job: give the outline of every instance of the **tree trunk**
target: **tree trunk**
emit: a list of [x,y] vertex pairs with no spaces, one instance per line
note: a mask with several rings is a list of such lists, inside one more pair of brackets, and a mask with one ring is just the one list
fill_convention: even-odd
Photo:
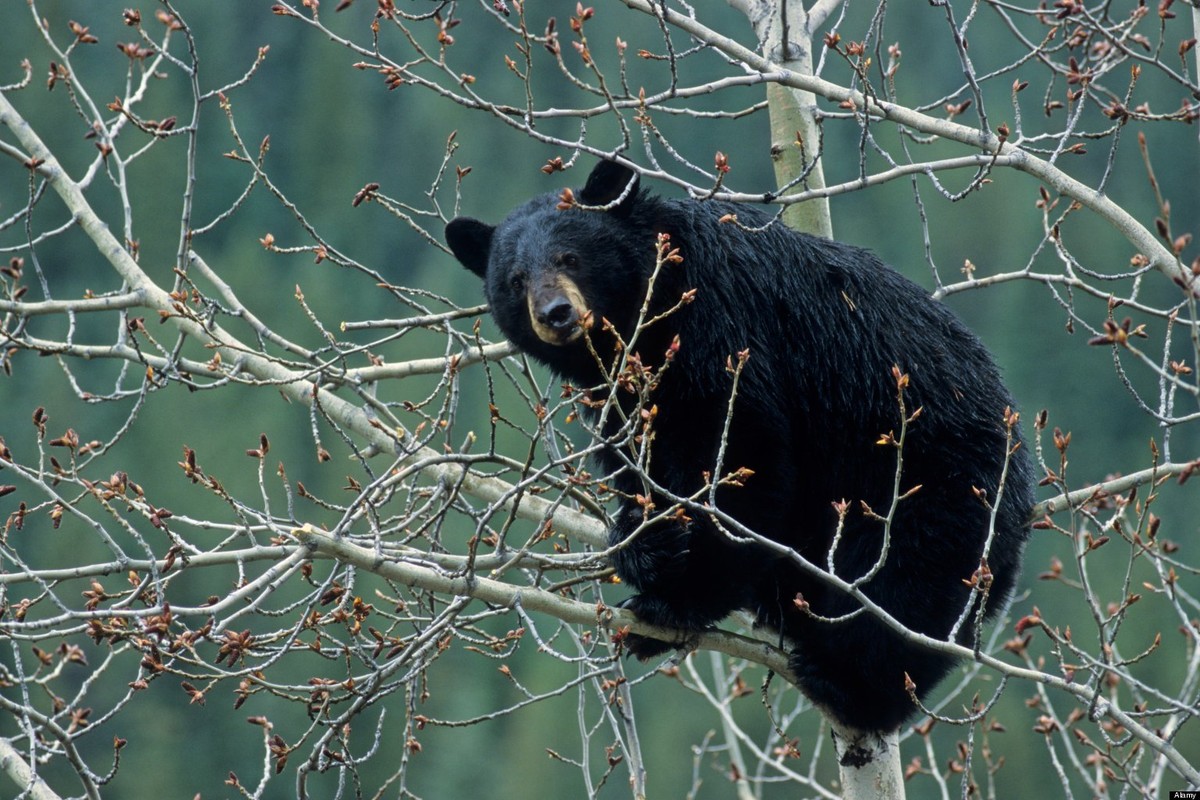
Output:
[[853,732],[831,724],[835,753],[838,761],[843,800],[901,800],[905,797],[897,730],[886,734]]
[[[770,148],[777,184],[780,189],[822,189],[825,185],[822,162],[820,129],[816,115],[816,95],[770,82],[767,92],[771,137]],[[811,13],[797,0],[746,0],[734,4],[750,18],[760,42],[763,56],[784,69],[806,75],[813,74],[813,33],[828,12],[827,7]],[[784,222],[793,229],[825,237],[832,237],[832,224],[827,198],[818,198],[788,207],[783,216]]]
[[[772,159],[779,189],[824,189],[825,181],[821,159],[821,141],[815,94],[771,83],[767,87]],[[729,0],[730,4],[742,11],[750,20],[759,39],[762,55],[776,65],[798,74],[813,75],[814,34],[840,0],[813,0],[806,9],[799,0]],[[853,732],[831,723],[844,800],[903,800],[904,790],[897,731],[884,734]],[[788,206],[782,219],[790,228],[832,239],[832,221],[827,197]]]

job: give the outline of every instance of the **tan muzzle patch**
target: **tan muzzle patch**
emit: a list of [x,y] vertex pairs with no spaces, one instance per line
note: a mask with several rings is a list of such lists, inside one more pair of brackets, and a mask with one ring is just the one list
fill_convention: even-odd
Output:
[[[583,334],[585,321],[590,328],[591,320],[583,295],[577,284],[565,275],[557,275],[553,284],[532,288],[527,291],[527,306],[531,325],[538,338],[551,345],[561,346],[573,342]],[[538,309],[546,300],[558,294],[569,303],[574,313],[574,322],[569,326],[556,327],[539,319]]]

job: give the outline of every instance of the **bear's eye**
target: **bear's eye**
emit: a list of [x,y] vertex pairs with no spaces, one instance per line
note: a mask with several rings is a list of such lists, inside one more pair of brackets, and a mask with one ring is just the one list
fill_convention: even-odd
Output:
[[579,259],[574,253],[565,253],[560,258],[560,262],[563,267],[572,268],[579,266]]
[[522,275],[518,274],[510,277],[509,284],[511,289],[515,292],[521,292],[524,288],[524,279]]

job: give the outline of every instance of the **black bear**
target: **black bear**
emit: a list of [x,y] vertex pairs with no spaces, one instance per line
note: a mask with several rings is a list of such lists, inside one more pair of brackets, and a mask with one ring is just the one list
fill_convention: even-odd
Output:
[[[615,162],[601,161],[580,190],[532,198],[496,226],[463,217],[446,225],[448,247],[462,264],[484,279],[492,316],[510,341],[578,388],[613,386],[610,364],[633,363],[655,388],[638,410],[634,391],[613,390],[623,408],[590,410],[608,444],[600,458],[606,481],[622,499],[610,535],[616,573],[638,593],[624,603],[643,620],[687,632],[705,630],[734,610],[748,610],[790,642],[791,664],[803,692],[843,726],[862,731],[893,731],[915,712],[904,678],[906,672],[923,696],[952,668],[952,658],[905,641],[847,594],[799,566],[793,553],[849,582],[860,578],[863,593],[908,628],[945,640],[958,624],[958,641],[970,643],[980,602],[987,616],[1001,608],[1015,584],[1033,502],[1033,469],[1009,410],[1013,403],[987,350],[948,309],[864,249],[791,231],[760,209],[714,201],[662,199],[639,188],[637,173]],[[662,654],[679,645],[631,635],[624,643],[639,658]],[[661,233],[681,257],[657,267]],[[901,396],[910,419],[900,448]],[[636,411],[653,424],[639,427],[623,418]],[[718,482],[714,514],[708,482]],[[756,543],[745,528],[770,541]]]

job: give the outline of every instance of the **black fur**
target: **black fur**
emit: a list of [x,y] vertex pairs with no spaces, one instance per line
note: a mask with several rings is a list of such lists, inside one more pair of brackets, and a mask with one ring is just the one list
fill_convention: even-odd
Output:
[[[558,195],[539,196],[518,208],[498,227],[458,218],[447,226],[447,239],[458,260],[484,277],[492,315],[512,342],[579,387],[594,386],[603,379],[582,338],[566,345],[547,344],[532,332],[523,286],[564,272],[585,297],[595,319],[607,318],[626,338],[631,334],[654,264],[655,234],[666,231],[684,259],[663,269],[655,285],[652,312],[669,307],[688,289],[697,289],[694,303],[642,333],[636,350],[647,364],[658,365],[676,333],[682,345],[650,401],[657,405],[650,473],[655,484],[686,498],[702,485],[702,470],[713,470],[730,394],[727,358],[747,348],[723,470],[753,469],[743,488],[720,488],[717,506],[744,525],[824,568],[836,523],[835,500],[851,503],[835,562],[835,573],[849,581],[866,573],[879,557],[883,527],[863,514],[862,503],[885,515],[892,497],[896,449],[877,444],[882,434],[901,429],[893,365],[911,376],[905,398],[909,410],[922,409],[905,442],[901,488],[922,487],[897,507],[886,564],[863,590],[904,625],[944,639],[970,599],[966,583],[978,567],[990,517],[972,487],[996,499],[1006,448],[1004,409],[1013,404],[984,346],[951,312],[866,250],[790,231],[778,222],[757,233],[718,219],[735,213],[743,226],[758,227],[770,220],[761,210],[717,202],[666,200],[639,191],[634,173],[611,162],[600,162],[578,195],[581,202],[608,210],[557,209]],[[734,542],[697,509],[689,518],[652,527],[613,557],[618,575],[638,593],[625,604],[648,622],[693,631],[704,630],[735,609],[747,609],[795,643],[791,664],[806,695],[843,724],[861,730],[895,730],[915,711],[903,684],[906,671],[924,696],[950,670],[953,660],[904,642],[868,613],[834,624],[813,619],[793,603],[797,593],[824,618],[850,614],[859,604],[758,545]],[[994,577],[987,606],[989,616],[1002,606],[1017,578],[1033,497],[1031,464],[1023,448],[1012,456],[988,563]],[[643,482],[611,451],[602,460],[617,489],[630,496],[646,493]],[[620,543],[643,521],[643,508],[628,500],[617,512],[610,541]],[[674,645],[630,636],[628,647],[641,657],[667,652]],[[589,334],[602,354],[612,339],[595,324]],[[672,503],[652,494],[659,510]]]

